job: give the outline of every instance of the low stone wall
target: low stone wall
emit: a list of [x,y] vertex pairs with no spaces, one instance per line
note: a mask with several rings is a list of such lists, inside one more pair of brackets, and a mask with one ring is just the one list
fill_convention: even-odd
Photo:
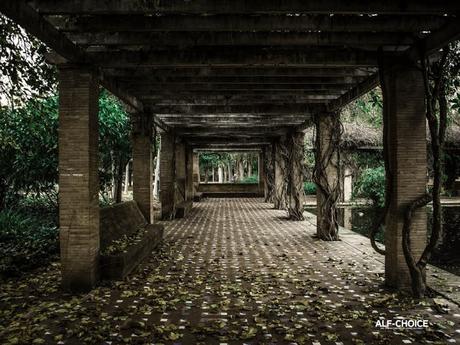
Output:
[[264,196],[263,186],[259,186],[259,184],[250,184],[228,183],[201,183],[198,187],[198,192],[202,192],[204,196],[224,196]]

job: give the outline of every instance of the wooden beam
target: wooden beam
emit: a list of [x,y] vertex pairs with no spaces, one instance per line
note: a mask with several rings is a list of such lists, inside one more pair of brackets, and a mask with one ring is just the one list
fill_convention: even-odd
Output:
[[198,46],[296,46],[304,47],[309,46],[344,46],[376,48],[381,46],[406,47],[414,42],[414,35],[401,33],[348,33],[338,32],[334,33],[286,32],[192,32],[185,33],[179,32],[144,33],[132,32],[117,32],[113,33],[74,33],[67,36],[76,44],[84,46],[147,46],[151,49],[159,50],[167,48],[188,48]]
[[336,111],[350,103],[379,85],[379,79],[377,74],[373,76],[368,78],[354,87],[349,91],[340,97],[336,99],[331,101],[328,105],[328,111]]
[[350,88],[350,84],[262,84],[216,84],[212,83],[206,84],[173,84],[169,83],[157,84],[144,84],[140,82],[137,84],[122,84],[123,88],[137,95],[154,94],[164,91],[177,92],[190,91],[209,92],[243,91],[247,92],[256,91],[286,91],[295,90],[307,92],[308,91],[323,91],[323,93],[327,93],[327,91],[338,93],[344,92]]
[[213,67],[183,68],[159,67],[143,67],[135,66],[132,68],[104,69],[105,74],[119,78],[132,78],[149,76],[153,78],[165,79],[174,77],[201,78],[238,77],[366,77],[377,72],[377,67],[332,67],[322,68],[288,67],[278,66],[274,67],[262,66],[248,66],[237,68]]
[[332,16],[328,15],[304,15],[300,16],[286,15],[271,16],[267,15],[259,16],[230,15],[196,16],[170,15],[166,16],[138,15],[107,15],[101,16],[93,15],[68,17],[64,16],[51,16],[46,18],[60,30],[67,32],[89,32],[93,33],[102,32],[180,32],[199,31],[204,32],[208,31],[233,32],[271,32],[282,31],[305,32],[311,31],[330,32],[398,32],[417,33],[437,29],[449,19],[442,15],[416,16],[389,16],[385,15],[375,16],[348,15],[344,16],[336,15]]
[[48,47],[54,50],[70,63],[78,63],[85,61],[94,69],[96,74],[99,74],[101,84],[111,92],[123,101],[129,106],[139,111],[143,111],[143,107],[140,101],[119,88],[114,82],[111,77],[103,77],[98,71],[92,60],[89,60],[83,51],[45,20],[34,10],[22,0],[2,0],[0,3],[0,11],[20,25],[37,38],[46,43]]
[[333,66],[338,67],[357,66],[355,67],[377,66],[377,53],[348,49],[265,49],[240,49],[236,47],[226,49],[202,49],[153,51],[128,51],[96,52],[88,53],[92,61],[97,61],[99,66],[107,68],[117,68],[151,66],[162,66],[177,67],[182,66],[197,67],[214,65],[227,67],[244,65],[249,66],[269,66],[274,67],[278,66],[319,67]]
[[407,53],[410,59],[415,61],[419,61],[420,57],[420,48],[424,49],[427,55],[429,55],[448,45],[450,43],[456,40],[460,39],[460,18],[457,18],[450,21],[441,28],[415,44]]
[[298,101],[302,102],[318,100],[323,101],[337,98],[337,95],[328,95],[320,94],[312,95],[305,92],[300,92],[295,91],[291,92],[284,92],[280,94],[271,94],[249,93],[219,94],[185,93],[168,95],[168,94],[151,95],[141,98],[146,102],[150,101],[156,103],[183,104],[197,105],[201,104],[205,105],[211,103],[226,104],[252,102],[281,102],[292,103]]
[[125,84],[160,84],[165,83],[173,85],[176,84],[184,84],[188,85],[193,84],[339,84],[344,85],[351,84],[355,84],[364,79],[364,77],[342,76],[310,77],[301,75],[295,76],[221,76],[213,74],[215,75],[199,77],[177,76],[172,75],[168,77],[147,76],[136,75],[131,77],[127,76],[117,78],[118,82]]
[[323,108],[317,105],[316,106],[300,104],[272,105],[274,104],[261,104],[257,105],[242,105],[228,106],[224,105],[220,106],[196,105],[182,106],[155,106],[150,108],[150,111],[155,114],[213,114],[290,114],[311,114],[317,111],[323,110]]
[[86,59],[83,51],[61,33],[44,19],[33,9],[22,0],[2,0],[0,3],[0,12],[7,16],[15,22],[23,27],[31,34],[48,45],[52,49],[58,52],[64,58],[71,62],[75,62]]
[[206,127],[198,128],[190,128],[177,126],[173,128],[177,135],[184,136],[195,136],[221,138],[225,141],[228,137],[243,138],[268,137],[276,137],[285,134],[295,126],[263,126],[250,128],[246,127],[230,126],[220,128],[216,127],[210,128]]
[[460,5],[457,0],[441,0],[435,1],[423,0],[405,0],[402,4],[400,1],[374,0],[370,2],[359,0],[350,0],[346,2],[339,0],[325,0],[321,1],[307,0],[286,0],[282,1],[276,0],[253,1],[237,0],[203,0],[187,1],[179,0],[157,1],[99,0],[88,0],[84,1],[74,0],[63,1],[59,0],[36,0],[32,3],[41,13],[48,14],[157,14],[273,14],[298,14],[302,13],[325,14],[431,14],[459,13]]

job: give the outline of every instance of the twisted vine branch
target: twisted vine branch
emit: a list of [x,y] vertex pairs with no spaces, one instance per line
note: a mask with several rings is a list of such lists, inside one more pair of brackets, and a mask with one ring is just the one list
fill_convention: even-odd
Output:
[[[318,218],[318,232],[317,236],[321,239],[327,241],[334,241],[339,239],[338,232],[339,230],[337,205],[340,195],[340,183],[339,179],[340,173],[340,141],[343,131],[343,127],[338,114],[331,114],[323,121],[328,121],[327,125],[330,129],[326,131],[321,130],[320,116],[315,118],[316,128],[315,144],[316,154],[315,166],[313,172],[313,178],[321,195],[324,200],[318,200],[319,207]],[[328,173],[332,170],[337,171],[337,178],[329,178]]]
[[286,151],[284,151],[285,167],[288,167],[286,177],[287,182],[286,189],[287,191],[286,206],[288,213],[288,218],[292,220],[299,221],[304,220],[303,211],[303,183],[305,174],[304,167],[304,137],[303,133],[292,133],[288,135],[287,140]]
[[[440,197],[443,161],[442,160],[442,154],[445,138],[447,118],[446,79],[445,70],[449,49],[445,48],[440,62],[432,68],[428,65],[425,51],[421,48],[421,62],[424,82],[426,101],[426,117],[428,121],[431,139],[431,144],[433,156],[433,187],[431,196],[427,193],[421,196],[408,205],[405,212],[403,231],[403,248],[404,256],[410,272],[412,289],[414,296],[421,299],[425,294],[426,290],[426,282],[424,272],[429,259],[440,238],[442,227],[442,214]],[[433,201],[433,213],[432,232],[428,242],[419,260],[416,261],[411,249],[411,239],[412,217],[414,211],[427,205],[431,201]],[[430,72],[433,72],[433,83],[430,83]],[[437,107],[439,110],[439,121],[436,115]]]

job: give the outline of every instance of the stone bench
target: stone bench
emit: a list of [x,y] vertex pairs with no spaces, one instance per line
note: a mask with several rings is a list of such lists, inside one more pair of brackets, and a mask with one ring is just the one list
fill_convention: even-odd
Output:
[[176,205],[176,212],[175,214],[176,218],[182,218],[186,217],[189,212],[191,211],[193,204],[194,203],[190,200],[186,201],[183,201]]
[[[152,251],[162,240],[164,228],[162,224],[148,224],[134,200],[129,202],[123,203],[100,209],[100,245],[101,251],[100,260],[101,276],[103,279],[116,280],[122,280],[149,255]],[[124,248],[124,243],[130,243]],[[124,241],[127,237],[131,241]]]

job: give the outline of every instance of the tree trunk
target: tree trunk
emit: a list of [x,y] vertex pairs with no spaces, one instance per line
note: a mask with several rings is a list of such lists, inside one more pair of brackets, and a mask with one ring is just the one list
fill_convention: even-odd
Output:
[[114,195],[114,199],[115,203],[121,203],[122,199],[123,181],[123,171],[125,166],[124,162],[120,159],[117,166],[115,178]]
[[159,199],[159,194],[160,174],[160,158],[161,146],[161,142],[157,150],[156,163],[154,175],[154,188],[153,192],[154,196],[155,199]]
[[233,176],[231,162],[228,162],[227,169],[228,167],[228,182],[231,182],[229,183],[233,182]]
[[125,180],[124,191],[126,195],[129,191],[130,172],[130,163],[129,161],[126,165],[125,172]]
[[240,183],[244,178],[244,166],[242,160],[239,160],[238,163],[238,179]]

